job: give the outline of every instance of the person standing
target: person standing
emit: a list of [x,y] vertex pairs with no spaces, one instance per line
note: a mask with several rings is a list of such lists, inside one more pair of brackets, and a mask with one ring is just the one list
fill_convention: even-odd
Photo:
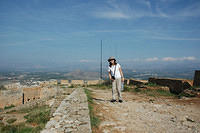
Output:
[[124,101],[122,100],[121,87],[121,82],[124,82],[124,78],[121,66],[119,66],[121,65],[117,63],[115,58],[114,57],[110,57],[108,60],[109,64],[108,70],[109,76],[109,78],[112,82],[112,98],[111,102],[116,102],[116,92],[117,90],[118,98],[120,103]]

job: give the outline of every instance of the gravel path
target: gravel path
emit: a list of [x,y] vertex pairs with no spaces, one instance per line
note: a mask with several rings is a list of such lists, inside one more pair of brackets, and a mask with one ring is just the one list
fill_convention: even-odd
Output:
[[90,89],[93,93],[93,97],[96,104],[95,108],[96,110],[96,114],[100,117],[101,121],[99,128],[94,131],[97,133],[140,133],[196,133],[200,133],[200,98],[187,99],[187,98],[181,100],[173,98],[161,97],[157,98],[139,94],[127,92],[123,92],[122,95],[124,99],[124,103],[112,103],[108,101],[111,99],[111,90],[100,90]]

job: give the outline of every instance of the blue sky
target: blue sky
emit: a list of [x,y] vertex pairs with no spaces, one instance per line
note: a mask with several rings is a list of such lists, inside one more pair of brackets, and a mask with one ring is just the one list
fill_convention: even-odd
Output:
[[108,64],[106,61],[109,56],[115,56],[121,64],[136,64],[140,63],[141,65],[150,64],[176,63],[199,64],[200,58],[200,0],[58,0],[0,0],[0,68],[6,68],[10,67],[17,68],[44,68],[70,65],[75,64],[77,65],[98,64],[100,56],[100,40],[103,40],[103,55],[104,65]]

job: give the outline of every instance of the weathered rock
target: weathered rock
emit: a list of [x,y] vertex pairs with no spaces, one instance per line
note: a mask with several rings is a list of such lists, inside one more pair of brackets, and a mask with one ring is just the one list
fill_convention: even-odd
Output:
[[200,70],[196,70],[195,73],[194,79],[193,86],[200,86]]
[[200,92],[200,88],[194,88],[195,91]]
[[74,132],[81,133],[82,131],[85,132],[90,133],[92,132],[90,122],[89,112],[87,99],[86,95],[83,90],[84,89],[78,88],[80,89],[76,89],[62,101],[60,105],[57,109],[53,115],[53,119],[52,117],[48,123],[47,121],[47,123],[44,130],[40,133],[52,132],[56,132],[58,133],[65,132]]
[[197,96],[197,92],[193,90],[186,89],[185,91],[184,89],[184,93],[191,97],[193,97]]
[[130,79],[129,81],[129,85],[142,85],[148,82],[146,80],[142,80]]
[[196,122],[194,120],[190,118],[186,118],[187,121],[192,122]]
[[154,83],[158,85],[167,86],[169,87],[171,93],[179,94],[180,93],[184,91],[182,90],[184,90],[191,87],[191,86],[188,82],[184,80],[172,79],[156,78],[149,78],[149,82],[152,83]]
[[197,97],[199,97],[200,99],[200,92],[197,92]]

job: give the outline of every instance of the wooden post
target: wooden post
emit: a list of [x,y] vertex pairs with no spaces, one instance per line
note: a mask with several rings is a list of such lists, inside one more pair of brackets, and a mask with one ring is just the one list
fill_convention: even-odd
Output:
[[22,99],[22,104],[24,104],[24,94],[23,92]]

